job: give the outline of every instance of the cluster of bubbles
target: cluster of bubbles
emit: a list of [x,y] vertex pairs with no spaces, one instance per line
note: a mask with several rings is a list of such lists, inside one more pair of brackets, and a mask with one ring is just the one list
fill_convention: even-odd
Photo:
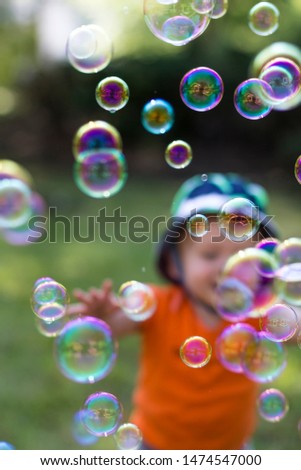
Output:
[[181,46],[185,45],[203,34],[207,28],[211,20],[220,18],[226,14],[228,7],[228,0],[144,0],[144,16],[146,24],[152,33],[159,39],[175,46]]
[[0,232],[3,239],[12,245],[25,245],[33,242],[37,242],[41,238],[42,234],[31,230],[29,222],[32,217],[43,215],[46,210],[46,204],[42,196],[33,189],[33,182],[31,176],[26,169],[19,164],[11,160],[2,159],[0,162]]
[[75,134],[73,140],[73,152],[75,160],[74,167],[74,179],[77,186],[84,194],[94,198],[107,198],[119,192],[124,186],[127,179],[127,164],[126,159],[122,151],[122,140],[120,134],[116,128],[110,124],[104,121],[90,121],[79,128]]
[[[127,179],[127,162],[122,150],[122,142],[119,132],[115,127],[104,121],[91,121],[81,126],[76,132],[73,139],[73,153],[75,158],[74,171],[74,179],[77,186],[84,194],[94,198],[107,198],[114,195],[122,189]],[[69,34],[66,46],[67,57],[71,65],[80,72],[88,74],[96,73],[106,68],[112,59],[112,41],[104,30],[100,26],[93,24],[79,26]],[[127,83],[119,77],[111,76],[103,79],[96,85],[95,96],[97,104],[104,109],[112,113],[122,109],[127,103],[129,99],[129,89]]]
[[[63,376],[76,383],[89,384],[95,383],[103,379],[110,373],[116,362],[118,350],[118,344],[113,336],[110,326],[104,321],[92,316],[68,313],[68,295],[64,286],[50,277],[41,277],[34,284],[31,297],[32,308],[40,323],[38,329],[45,336],[54,338],[54,356],[58,369]],[[90,395],[86,400],[82,408],[73,415],[71,430],[74,440],[83,446],[89,446],[95,444],[99,438],[114,435],[116,446],[121,449],[138,449],[143,438],[140,429],[133,423],[121,423],[123,416],[122,406],[118,398],[113,394],[102,391]],[[144,320],[152,315],[155,309],[155,298],[152,289],[146,285],[135,281],[131,281],[121,286],[118,297],[121,306],[129,317],[138,321]]]
[[[124,450],[134,450],[140,447],[142,440],[142,434],[138,426],[132,423],[126,423],[120,424],[123,414],[122,408],[116,396],[105,392],[101,392],[88,397],[83,407],[73,415],[71,426],[71,432],[74,439],[77,443],[84,447],[93,445],[98,442],[101,437],[105,437],[112,434],[116,443],[117,448]],[[92,421],[97,413],[97,422]]]
[[[218,287],[218,299],[217,308],[220,316],[233,324],[226,328],[217,340],[216,347],[217,356],[224,367],[234,372],[244,373],[249,379],[262,383],[269,382],[279,376],[286,366],[287,361],[284,343],[294,337],[299,329],[299,318],[296,310],[301,304],[301,238],[292,237],[281,242],[275,238],[261,240],[254,248],[247,248],[238,252],[229,258],[224,268]],[[258,332],[244,320],[258,318],[260,328]],[[272,401],[274,396],[267,393],[266,402]],[[300,331],[296,341],[301,336]]]
[[301,74],[300,70],[301,58],[301,50],[296,46],[292,44],[284,42],[278,42],[270,45],[259,52],[255,57],[250,65],[249,70],[250,78],[244,81],[238,85],[234,93],[234,104],[237,111],[244,117],[251,120],[256,120],[267,116],[272,110],[285,111],[289,110],[297,106],[301,103]]
[[72,434],[76,442],[83,446],[89,446],[95,444],[100,438],[113,435],[117,448],[124,450],[134,450],[140,447],[142,440],[142,434],[139,428],[135,424],[128,422],[122,423],[124,413],[122,405],[116,396],[107,392],[102,391],[90,394],[85,401],[81,409],[74,414],[72,422]]
[[120,307],[128,318],[132,320],[137,322],[144,321],[151,317],[154,313],[157,305],[156,298],[152,289],[149,285],[143,283],[138,281],[127,281],[120,286],[117,299]]

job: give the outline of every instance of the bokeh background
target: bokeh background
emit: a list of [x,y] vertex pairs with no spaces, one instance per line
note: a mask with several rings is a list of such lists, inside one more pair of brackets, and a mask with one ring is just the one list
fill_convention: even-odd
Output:
[[[67,217],[80,216],[82,235],[87,228],[87,217],[97,215],[99,209],[106,206],[108,215],[119,206],[127,216],[142,215],[152,221],[157,215],[168,215],[171,199],[179,184],[192,174],[216,171],[237,171],[265,185],[270,194],[270,211],[281,228],[282,239],[300,235],[300,186],[294,176],[294,164],[301,151],[300,130],[301,108],[297,107],[286,112],[275,111],[260,121],[250,121],[239,115],[233,105],[233,92],[238,84],[248,78],[250,65],[256,54],[271,43],[285,41],[301,47],[301,2],[297,0],[274,0],[280,11],[280,26],[273,35],[265,37],[255,35],[248,26],[248,13],[256,0],[230,0],[227,15],[211,22],[204,34],[185,46],[177,47],[164,43],[152,35],[143,19],[143,0],[14,0],[0,0],[0,159],[10,159],[22,165],[31,175],[34,187],[44,198],[48,206],[57,207],[57,213]],[[82,244],[72,239],[66,244],[64,226],[56,224],[56,240],[16,247],[1,239],[0,302],[0,440],[11,442],[18,449],[80,449],[71,432],[72,418],[90,393],[102,390],[117,394],[123,405],[126,419],[131,409],[131,393],[138,365],[139,338],[130,338],[120,341],[117,363],[110,375],[99,383],[87,385],[72,382],[62,376],[56,365],[53,353],[53,339],[42,336],[38,331],[30,303],[31,290],[35,281],[42,276],[51,276],[66,287],[72,300],[72,290],[76,287],[86,288],[99,285],[104,278],[112,278],[116,292],[123,282],[134,279],[144,282],[161,282],[153,262],[155,247],[149,240],[144,243],[104,243],[97,240]],[[121,192],[104,201],[90,198],[78,189],[73,179],[72,139],[77,129],[86,122],[97,119],[109,122],[120,131],[129,169],[128,181]],[[272,424],[259,420],[254,446],[259,449],[301,449],[301,439],[296,426],[301,417],[300,348],[291,343],[288,347],[288,366],[282,375],[272,384],[285,392],[290,404],[290,411],[282,422]],[[77,72],[66,60],[65,48],[68,35],[75,27],[90,23],[100,24],[111,37],[114,45],[114,57],[107,68],[96,74],[88,75]],[[181,101],[178,90],[181,78],[189,69],[203,65],[215,69],[223,78],[225,89],[223,101],[211,112],[197,113],[187,108]],[[153,97],[165,98],[175,107],[176,119],[174,127],[164,135],[152,135],[143,128],[140,118],[142,106]],[[113,114],[101,109],[95,101],[95,87],[102,78],[115,74],[126,81],[130,89],[130,100],[125,108]],[[193,161],[186,169],[176,170],[168,166],[163,158],[166,145],[174,139],[188,140],[193,150]],[[115,448],[114,439],[110,437],[101,439],[90,448]]]

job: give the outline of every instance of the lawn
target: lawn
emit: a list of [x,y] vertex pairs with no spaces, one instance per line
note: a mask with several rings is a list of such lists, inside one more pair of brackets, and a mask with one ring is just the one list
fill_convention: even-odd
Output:
[[[0,429],[0,439],[10,442],[18,449],[81,449],[72,436],[71,430],[72,418],[89,394],[101,390],[116,394],[123,405],[126,421],[131,409],[131,394],[138,363],[139,339],[133,337],[120,341],[117,363],[107,378],[95,384],[81,384],[70,381],[61,374],[56,365],[53,353],[53,339],[40,335],[30,303],[31,290],[38,277],[49,276],[59,281],[67,288],[72,301],[72,290],[76,287],[86,288],[98,285],[105,278],[112,278],[116,292],[123,282],[134,279],[144,282],[161,282],[154,267],[153,260],[156,244],[151,242],[150,237],[143,243],[134,242],[126,224],[122,226],[124,241],[101,242],[96,232],[94,241],[82,243],[72,239],[66,243],[63,223],[52,221],[53,240],[24,246],[13,246],[1,240],[0,300],[1,304],[0,329],[1,359],[0,372],[1,376],[0,399],[1,412]],[[107,215],[111,216],[115,208],[121,207],[122,214],[129,218],[139,216],[151,221],[159,215],[167,215],[172,197],[181,179],[131,176],[121,192],[106,200],[91,199],[80,192],[74,185],[69,169],[42,171],[33,166],[31,171],[36,189],[45,197],[48,205],[57,208],[57,215],[68,216],[73,225],[75,216],[79,216],[81,234],[84,238],[88,216],[97,216],[99,210],[106,207]],[[282,422],[271,424],[260,419],[255,439],[256,449],[301,449],[301,438],[297,430],[297,423],[301,416],[300,396],[301,390],[300,372],[301,350],[296,346],[287,346],[289,359],[287,369],[272,385],[279,388],[286,394],[290,404],[290,411]],[[297,199],[284,188],[271,187],[271,211],[282,225],[282,238],[300,235],[297,213]],[[113,437],[101,439],[90,448],[115,448]],[[112,234],[112,224],[107,230],[107,235]]]

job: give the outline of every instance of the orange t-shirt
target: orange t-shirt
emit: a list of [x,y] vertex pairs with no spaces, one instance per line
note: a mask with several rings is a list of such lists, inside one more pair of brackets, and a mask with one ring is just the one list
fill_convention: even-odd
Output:
[[[230,324],[222,320],[217,329],[208,329],[195,312],[191,303],[181,288],[174,286],[166,287],[154,287],[158,303],[156,311],[152,317],[141,324],[142,342],[141,360],[137,384],[134,394],[134,409],[130,420],[139,427],[147,444],[152,448],[162,450],[185,449],[241,449],[246,441],[250,439],[254,431],[256,418],[256,404],[258,385],[239,373],[234,373],[225,369],[218,360],[214,352],[215,342],[218,336]],[[179,351],[183,341],[192,336],[202,336],[212,345],[212,358],[203,368],[192,368],[184,364],[180,358]]]

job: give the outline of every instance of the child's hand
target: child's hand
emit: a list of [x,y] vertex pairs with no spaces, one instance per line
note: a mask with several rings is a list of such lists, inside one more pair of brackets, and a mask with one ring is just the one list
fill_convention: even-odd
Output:
[[74,297],[80,302],[77,304],[71,304],[68,308],[68,314],[78,313],[84,315],[91,316],[95,316],[104,320],[112,313],[120,308],[117,299],[112,290],[112,280],[105,280],[100,288],[90,288],[87,292],[80,289],[75,289],[73,292]]

